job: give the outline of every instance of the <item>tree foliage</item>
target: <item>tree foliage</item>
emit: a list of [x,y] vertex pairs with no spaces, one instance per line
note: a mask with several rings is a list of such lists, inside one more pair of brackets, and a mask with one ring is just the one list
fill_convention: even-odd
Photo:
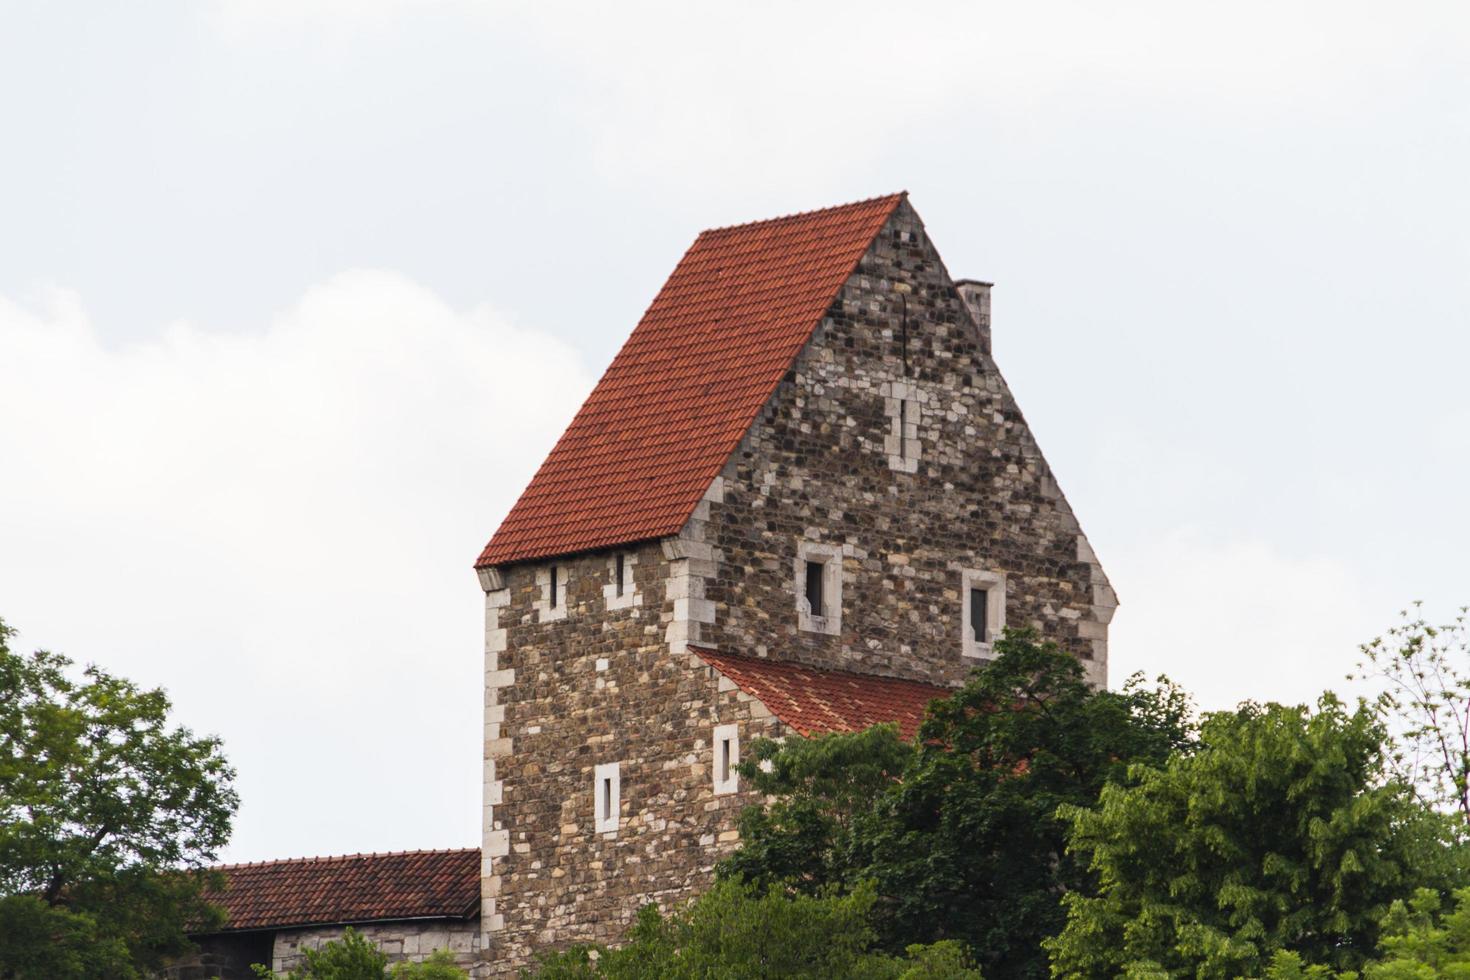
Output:
[[1366,980],[1415,980],[1422,977],[1442,977],[1466,980],[1470,977],[1470,887],[1455,890],[1453,910],[1441,916],[1442,901],[1439,892],[1421,887],[1409,901],[1396,900],[1384,922],[1384,933],[1380,941],[1381,958],[1365,970]]
[[1316,708],[1249,704],[1205,717],[1197,750],[1172,756],[1163,766],[1139,764],[1131,769],[1127,783],[1106,786],[1096,807],[1065,806],[1072,852],[1085,857],[1098,876],[1099,893],[1072,892],[1065,897],[1067,924],[1049,944],[1055,975],[1064,977],[1161,976],[1220,977],[1259,976],[1278,951],[1297,953],[1303,962],[1338,969],[1357,969],[1372,955],[1389,905],[1422,884],[1443,885],[1449,878],[1444,820],[1418,805],[1401,783],[1383,781],[1383,730],[1368,705],[1351,711],[1329,693]]
[[877,800],[894,785],[916,757],[915,745],[900,739],[896,725],[886,724],[855,733],[840,733],[813,739],[794,738],[781,743],[766,739],[754,741],[740,772],[759,792],[775,798],[769,806],[750,806],[742,812],[739,824],[742,847],[721,865],[720,875],[768,883],[789,883],[813,895],[832,885],[856,880],[858,861],[853,854],[855,822],[866,820]]
[[465,980],[467,973],[456,965],[454,955],[447,949],[434,950],[424,961],[414,962],[401,962],[393,966],[389,973],[390,980]]
[[1358,666],[1358,677],[1383,684],[1384,689],[1373,703],[1376,713],[1392,737],[1388,763],[1398,777],[1416,789],[1429,803],[1458,813],[1463,823],[1470,827],[1470,625],[1465,608],[1448,625],[1432,626],[1420,613],[1417,603],[1398,626],[1362,647],[1363,659]]
[[227,840],[237,800],[218,740],[168,725],[169,701],[162,690],[143,690],[96,667],[87,667],[75,681],[68,658],[41,651],[27,657],[9,651],[11,631],[0,621],[0,977],[132,977],[145,974],[188,946],[184,929],[218,922],[218,914],[201,896],[207,880],[199,871]]
[[1086,684],[1077,660],[1029,631],[1010,631],[996,644],[997,658],[950,698],[934,703],[914,745],[903,744],[891,728],[755,746],[756,759],[771,759],[770,773],[748,761],[741,772],[760,791],[780,797],[770,808],[751,807],[741,816],[741,849],[721,866],[721,875],[738,875],[764,884],[785,883],[813,894],[831,886],[850,888],[871,880],[876,888],[875,922],[881,947],[895,952],[911,944],[955,939],[971,951],[989,976],[1041,977],[1048,972],[1041,941],[1061,927],[1060,890],[1084,886],[1087,872],[1065,853],[1064,824],[1055,815],[1061,804],[1091,805],[1107,780],[1135,760],[1158,762],[1189,740],[1189,701],[1168,682],[1149,688],[1135,677],[1122,692],[1095,691]]
[[301,965],[289,972],[278,976],[263,964],[255,964],[252,969],[261,980],[463,980],[468,975],[455,964],[453,955],[446,949],[436,950],[422,962],[400,962],[389,969],[387,955],[368,939],[349,926],[340,939],[330,940],[318,948],[303,948]]
[[[1360,977],[1366,980],[1470,980],[1470,888],[1455,891],[1453,911],[1441,915],[1443,903],[1439,892],[1421,887],[1409,901],[1396,900],[1384,920],[1379,949],[1380,957],[1366,965]],[[1265,974],[1266,980],[1357,980],[1360,974],[1355,971],[1336,972],[1320,964],[1309,964],[1298,952],[1278,951]]]
[[666,917],[653,905],[642,908],[624,946],[615,950],[598,947],[580,947],[544,956],[535,970],[522,973],[543,980],[693,980],[771,977],[812,980],[840,977],[855,980],[980,980],[963,948],[957,942],[913,947],[897,958],[872,951],[875,935],[869,920],[876,893],[865,883],[842,895],[831,892],[809,895],[775,886],[763,888],[727,877],[686,907]]
[[328,941],[318,948],[302,947],[301,965],[283,975],[273,974],[268,967],[258,964],[253,967],[256,976],[264,980],[384,980],[389,958],[375,945],[349,926],[340,939]]

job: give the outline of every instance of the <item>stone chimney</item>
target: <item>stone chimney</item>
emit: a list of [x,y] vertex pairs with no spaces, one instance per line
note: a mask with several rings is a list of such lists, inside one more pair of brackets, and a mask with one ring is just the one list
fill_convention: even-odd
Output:
[[955,287],[966,308],[978,327],[981,349],[987,355],[991,354],[991,337],[990,294],[993,283],[967,279],[955,280]]

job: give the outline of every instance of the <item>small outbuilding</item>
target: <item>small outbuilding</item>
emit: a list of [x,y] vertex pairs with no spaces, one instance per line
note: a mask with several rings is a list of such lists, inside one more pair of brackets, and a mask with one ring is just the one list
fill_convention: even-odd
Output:
[[164,975],[171,980],[252,980],[251,964],[267,964],[280,973],[299,966],[303,951],[340,937],[349,925],[373,942],[394,961],[416,961],[443,947],[452,950],[458,963],[469,969],[479,953],[480,851],[476,848],[293,859],[221,866],[226,887],[210,897],[229,914],[225,927],[217,932],[192,936],[199,950],[173,965]]

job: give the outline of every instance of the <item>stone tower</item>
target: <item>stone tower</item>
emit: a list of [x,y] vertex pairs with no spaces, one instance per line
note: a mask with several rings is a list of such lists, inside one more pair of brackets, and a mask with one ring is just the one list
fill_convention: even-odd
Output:
[[736,844],[736,814],[750,800],[734,770],[742,743],[757,737],[852,729],[891,719],[912,734],[926,705],[991,655],[991,642],[1006,624],[1031,624],[1080,658],[1093,684],[1106,683],[1107,633],[1116,598],[990,354],[989,285],[951,279],[905,194],[705,232],[696,239],[476,563],[486,600],[484,804],[482,862],[482,975],[511,972],[544,945],[616,939],[643,902],[676,903],[708,884],[714,863]]

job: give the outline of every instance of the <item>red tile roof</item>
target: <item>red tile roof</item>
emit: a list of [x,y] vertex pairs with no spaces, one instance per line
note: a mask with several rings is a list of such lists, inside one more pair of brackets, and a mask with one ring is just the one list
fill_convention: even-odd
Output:
[[225,931],[422,918],[467,918],[477,913],[480,899],[480,851],[475,849],[419,851],[296,859],[216,867],[227,879],[226,891],[210,894],[209,899],[229,912]]
[[905,195],[898,194],[833,208],[703,232],[696,239],[475,564],[481,567],[568,554],[678,533],[806,342],[877,233]]
[[954,694],[952,689],[913,681],[813,668],[793,663],[716,653],[702,649],[693,649],[700,657],[743,690],[761,701],[775,716],[804,736],[834,732],[858,731],[882,722],[897,722],[903,738],[914,738],[930,701]]

